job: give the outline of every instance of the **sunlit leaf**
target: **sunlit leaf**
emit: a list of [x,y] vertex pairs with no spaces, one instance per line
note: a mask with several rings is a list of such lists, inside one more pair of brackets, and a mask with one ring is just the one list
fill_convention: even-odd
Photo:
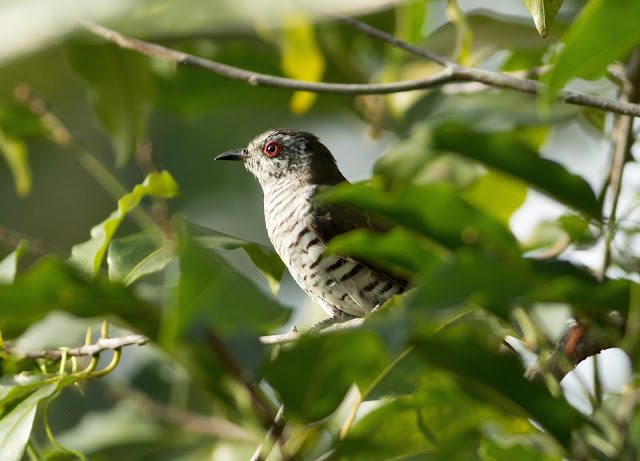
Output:
[[0,263],[0,284],[11,284],[15,277],[18,261],[21,256],[25,254],[28,248],[28,242],[25,240],[20,240],[16,249],[3,259]]
[[57,388],[57,383],[51,383],[35,391],[6,413],[0,418],[0,458],[4,461],[21,461],[25,448],[30,436],[33,423],[35,416],[38,403],[52,394]]
[[548,103],[553,100],[559,89],[563,87],[573,77],[596,78],[603,74],[608,64],[616,60],[623,58],[640,43],[640,30],[637,19],[640,15],[640,2],[633,0],[618,0],[614,1],[598,0],[592,0],[586,4],[578,17],[573,23],[562,38],[563,46],[551,70],[546,76],[545,80],[547,84],[546,91],[542,98]]
[[153,80],[149,71],[147,59],[141,55],[112,45],[84,45],[76,43],[67,46],[67,56],[73,70],[89,84],[95,110],[102,123],[111,135],[117,164],[122,167],[134,153],[138,142],[145,138],[154,93]]
[[19,196],[23,197],[28,195],[32,187],[32,174],[28,159],[27,147],[25,142],[14,138],[5,133],[0,125],[0,150],[6,161],[13,176],[16,190]]
[[586,422],[585,418],[562,398],[555,398],[550,395],[547,389],[524,378],[522,366],[517,358],[512,355],[502,354],[488,346],[486,339],[469,327],[449,328],[432,337],[415,339],[416,352],[428,362],[452,373],[463,388],[474,396],[494,405],[499,409],[518,416],[533,418],[565,448],[569,448],[573,432]]
[[539,157],[535,151],[511,132],[502,132],[484,133],[472,130],[462,125],[450,123],[441,126],[433,133],[433,144],[436,148],[457,153],[479,161],[523,180],[533,187],[561,202],[595,218],[601,218],[601,210],[594,193],[587,182],[581,177],[570,173],[558,163]]
[[[316,41],[313,26],[307,17],[300,15],[285,17],[281,60],[284,74],[293,79],[316,82],[322,79],[325,67],[324,57]],[[294,93],[290,103],[291,111],[295,114],[302,114],[308,111],[317,97],[316,93],[303,92],[299,91]]]
[[524,202],[527,194],[527,187],[525,183],[494,170],[490,170],[471,184],[471,185],[462,192],[463,197],[478,208],[486,211],[495,218],[502,222],[507,227],[511,216]]
[[556,16],[564,0],[523,0],[523,2],[531,14],[539,34],[543,37],[547,37],[549,31],[553,25]]
[[99,270],[109,242],[127,213],[138,205],[143,196],[152,195],[165,198],[174,197],[180,193],[178,185],[167,171],[156,173],[150,173],[142,184],[136,185],[131,193],[124,196],[118,200],[118,209],[111,214],[106,220],[91,229],[91,239],[73,247],[70,261],[88,274],[96,275]]

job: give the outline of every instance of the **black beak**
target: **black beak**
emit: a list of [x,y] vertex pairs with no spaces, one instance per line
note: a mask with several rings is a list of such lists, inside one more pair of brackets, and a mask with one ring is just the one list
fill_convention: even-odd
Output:
[[215,160],[225,160],[240,161],[245,162],[248,157],[248,152],[246,148],[242,149],[237,149],[228,151],[221,154],[216,157]]

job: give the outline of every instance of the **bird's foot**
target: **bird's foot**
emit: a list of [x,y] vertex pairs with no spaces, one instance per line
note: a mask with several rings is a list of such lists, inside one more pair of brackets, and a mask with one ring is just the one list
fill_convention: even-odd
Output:
[[352,319],[356,318],[355,316],[345,313],[337,313],[333,316],[316,323],[309,329],[309,333],[317,333],[326,328],[332,325],[339,323],[345,322]]

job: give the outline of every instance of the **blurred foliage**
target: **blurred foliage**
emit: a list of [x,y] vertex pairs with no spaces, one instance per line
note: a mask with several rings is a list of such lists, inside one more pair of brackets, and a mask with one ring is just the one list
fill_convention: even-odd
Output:
[[[619,66],[640,42],[637,1],[525,0],[516,6],[478,4],[491,9],[469,10],[463,2],[440,0],[372,3],[358,12],[368,24],[469,66],[498,71],[522,71],[549,84],[542,98],[466,82],[426,91],[370,96],[317,95],[262,88],[136,54],[69,28],[76,18],[53,2],[15,2],[0,5],[0,17],[25,22],[13,41],[0,44],[0,151],[3,157],[0,214],[0,460],[50,459],[131,460],[250,459],[261,444],[260,459],[353,460],[418,459],[467,460],[636,459],[640,448],[639,331],[640,313],[637,162],[629,155],[618,220],[611,220],[606,144],[615,138],[611,115],[594,109],[555,103],[553,97],[568,81],[601,96],[621,91]],[[254,134],[282,124],[320,132],[340,163],[369,180],[339,186],[320,197],[367,211],[394,225],[388,233],[357,231],[334,238],[328,250],[390,268],[414,280],[411,290],[394,297],[356,329],[301,335],[291,342],[265,346],[259,339],[309,322],[316,307],[300,309],[282,262],[266,240],[258,187],[246,173],[230,165],[212,165],[213,154],[244,145]],[[165,2],[145,1],[84,4],[80,12],[121,32],[211,60],[259,72],[310,81],[377,83],[424,77],[439,71],[439,66],[369,37],[314,10],[261,2]],[[544,356],[555,347],[535,310],[557,305],[622,347],[632,361],[634,380],[615,392],[597,387],[591,394],[593,412],[581,413],[572,407],[547,369],[539,383],[525,380],[522,358],[504,346],[507,335]],[[67,355],[81,337],[96,346],[133,332],[147,335],[150,343],[76,358]],[[627,329],[611,331],[611,310],[618,311]],[[597,146],[597,160],[585,160],[584,138]],[[608,268],[593,262],[605,246],[611,251]],[[374,162],[353,149],[386,151]],[[362,131],[382,139],[354,145]],[[335,2],[336,13],[356,6]],[[529,201],[544,196],[538,210]]]

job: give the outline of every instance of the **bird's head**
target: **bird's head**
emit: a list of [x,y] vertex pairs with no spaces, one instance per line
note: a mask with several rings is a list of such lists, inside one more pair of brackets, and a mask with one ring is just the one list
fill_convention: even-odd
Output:
[[255,137],[246,148],[229,151],[217,156],[215,160],[228,160],[241,161],[250,172],[255,175],[264,189],[266,185],[276,181],[290,181],[295,184],[334,185],[346,180],[338,169],[334,158],[328,149],[320,142],[316,136],[309,132],[290,129],[276,129],[267,131]]

